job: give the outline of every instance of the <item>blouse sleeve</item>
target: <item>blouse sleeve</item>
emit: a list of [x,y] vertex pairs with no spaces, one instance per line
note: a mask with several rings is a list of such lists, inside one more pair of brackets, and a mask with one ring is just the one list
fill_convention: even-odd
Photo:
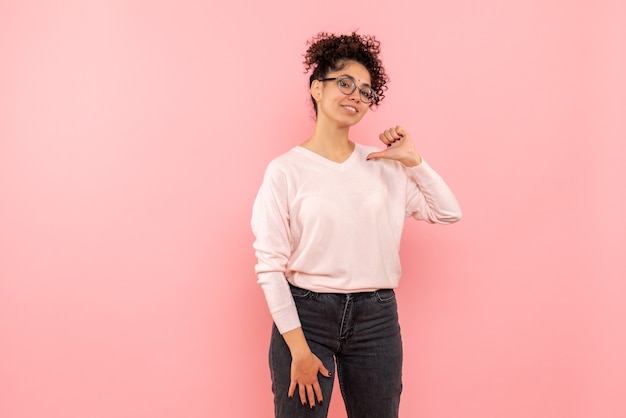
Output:
[[275,164],[269,164],[254,203],[251,224],[255,239],[253,246],[257,260],[255,268],[259,283],[263,289],[268,306],[273,319],[279,331],[283,333],[301,326],[295,304],[285,275],[288,261],[292,251],[289,223],[289,215],[287,193],[287,180],[285,175]]
[[453,223],[461,219],[461,210],[454,195],[450,189],[439,174],[434,171],[424,160],[422,163],[415,167],[406,168],[409,178],[407,185],[407,199],[406,216],[431,223],[448,224]]

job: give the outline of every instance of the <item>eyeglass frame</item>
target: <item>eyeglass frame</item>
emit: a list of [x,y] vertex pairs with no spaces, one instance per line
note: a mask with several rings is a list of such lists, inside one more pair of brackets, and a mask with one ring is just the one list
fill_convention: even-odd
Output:
[[[346,95],[350,95],[354,93],[358,87],[360,101],[366,104],[371,105],[375,103],[378,95],[370,85],[364,84],[366,86],[370,89],[372,94],[371,99],[364,93],[361,86],[357,86],[356,80],[351,76],[346,74],[335,77],[327,78],[320,79],[321,82],[337,80],[338,87],[341,92]],[[338,83],[346,79],[351,81],[353,86],[352,90],[348,93],[344,93]],[[367,97],[368,101],[363,101],[363,97]]]

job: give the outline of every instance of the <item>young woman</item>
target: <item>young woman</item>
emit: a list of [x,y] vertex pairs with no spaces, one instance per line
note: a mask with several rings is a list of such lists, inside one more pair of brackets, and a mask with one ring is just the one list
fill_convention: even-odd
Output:
[[305,58],[306,69],[310,72],[310,92],[316,115],[315,129],[307,140],[270,162],[253,207],[252,226],[255,237],[254,247],[258,261],[255,269],[274,321],[269,357],[276,418],[326,417],[334,380],[331,376],[335,369],[349,418],[371,417],[376,418],[397,417],[401,390],[402,346],[394,291],[401,276],[399,246],[405,218],[410,217],[432,223],[448,224],[460,220],[461,213],[455,197],[439,175],[422,159],[409,132],[401,126],[392,127],[379,134],[384,150],[361,145],[350,139],[350,128],[359,122],[371,107],[383,100],[388,78],[379,58],[380,43],[372,36],[320,34],[309,42]]

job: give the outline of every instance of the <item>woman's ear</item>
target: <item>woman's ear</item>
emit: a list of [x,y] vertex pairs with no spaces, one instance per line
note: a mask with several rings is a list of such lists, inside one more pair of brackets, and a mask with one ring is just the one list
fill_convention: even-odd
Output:
[[317,101],[321,100],[322,92],[322,84],[323,83],[318,80],[313,80],[310,90],[312,98]]

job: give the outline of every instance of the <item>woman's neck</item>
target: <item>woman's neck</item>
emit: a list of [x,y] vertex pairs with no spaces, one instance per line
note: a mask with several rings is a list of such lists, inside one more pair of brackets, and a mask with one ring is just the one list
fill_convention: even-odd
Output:
[[301,145],[305,148],[318,154],[332,161],[339,162],[345,161],[352,153],[354,149],[354,143],[349,140],[349,127],[340,128],[324,126],[318,122],[315,127],[314,131],[311,137]]

